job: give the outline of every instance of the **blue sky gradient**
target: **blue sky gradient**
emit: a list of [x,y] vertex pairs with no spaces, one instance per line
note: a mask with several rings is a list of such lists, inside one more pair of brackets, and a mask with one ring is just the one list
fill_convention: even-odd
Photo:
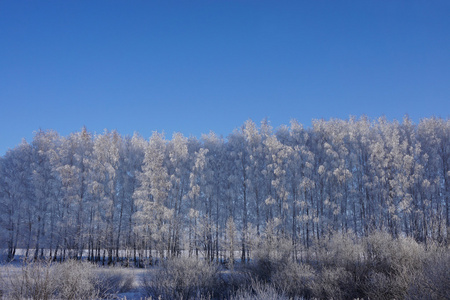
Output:
[[389,120],[401,120],[406,113],[416,122],[425,117],[435,116],[447,118],[450,112],[450,1],[264,1],[260,0],[222,1],[69,1],[0,1],[0,156],[26,138],[30,143],[34,130],[53,129],[64,135],[80,130],[84,124],[90,131],[100,133],[105,129],[116,129],[124,135],[137,131],[147,138],[154,130],[165,131],[168,138],[175,132],[197,136],[210,131],[226,136],[250,118],[258,122],[267,116],[274,127],[288,123],[293,117],[306,126],[314,119],[347,118],[351,115],[366,115],[374,119],[384,114]]

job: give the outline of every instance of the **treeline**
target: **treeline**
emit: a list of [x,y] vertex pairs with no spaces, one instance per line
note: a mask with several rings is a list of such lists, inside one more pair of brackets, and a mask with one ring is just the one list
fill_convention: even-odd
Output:
[[259,239],[270,235],[291,240],[295,257],[331,232],[352,232],[361,237],[375,231],[386,231],[394,237],[407,236],[424,243],[435,242],[448,243],[450,226],[450,119],[425,118],[416,124],[406,117],[402,122],[362,118],[345,120],[315,120],[309,129],[294,121],[274,130],[266,119],[258,126],[251,120],[225,138],[210,133],[199,138],[185,137],[177,132],[169,141],[160,133],[155,132],[148,141],[137,134],[123,137],[115,130],[93,135],[85,128],[64,138],[53,130],[37,131],[31,143],[23,142],[0,158],[0,243],[4,246],[8,259],[13,259],[18,249],[24,249],[26,257],[79,258],[84,254],[89,260],[113,263],[124,258],[137,264],[157,258],[177,255],[184,251],[190,256],[204,256],[211,260],[248,261]]

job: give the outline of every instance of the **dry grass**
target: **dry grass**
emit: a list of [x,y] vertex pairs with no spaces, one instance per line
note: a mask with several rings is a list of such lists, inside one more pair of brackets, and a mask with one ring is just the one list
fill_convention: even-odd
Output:
[[0,288],[2,296],[7,299],[107,299],[117,298],[118,293],[129,291],[134,287],[134,276],[126,272],[122,269],[110,268],[112,269],[104,269],[86,262],[72,261],[68,261],[62,264],[45,261],[37,262],[24,262],[21,266],[13,265],[6,265],[1,268]]

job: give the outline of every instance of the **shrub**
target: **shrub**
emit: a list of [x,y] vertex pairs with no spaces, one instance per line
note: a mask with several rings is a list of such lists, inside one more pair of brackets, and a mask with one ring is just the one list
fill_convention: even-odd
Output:
[[3,295],[10,299],[51,299],[57,288],[54,275],[50,267],[50,262],[46,261],[41,261],[39,262],[24,262],[20,268],[16,268],[11,266],[6,268],[6,273],[2,279],[4,287]]
[[322,299],[353,299],[353,293],[354,288],[352,285],[352,278],[350,273],[343,268],[339,267],[332,268],[326,268],[322,269],[316,278],[311,284],[311,288],[313,296]]
[[237,292],[235,296],[230,299],[235,300],[258,300],[262,299],[281,300],[285,300],[290,299],[282,293],[278,292],[274,286],[270,284],[253,281],[251,286],[241,289]]
[[97,278],[95,271],[97,267],[89,263],[70,260],[61,264],[57,264],[53,266],[54,275],[56,276],[55,280],[57,284],[56,293],[57,296],[62,299],[86,299],[99,298],[99,291],[96,285]]
[[112,298],[116,297],[119,292],[127,291],[132,288],[134,277],[130,274],[124,273],[124,271],[109,269],[100,270],[98,266],[85,262],[70,260],[61,264],[48,261],[24,261],[20,269],[12,266],[6,268],[6,275],[2,277],[3,287],[3,294],[9,299],[87,299]]
[[315,279],[315,272],[310,266],[293,262],[289,263],[282,268],[277,269],[272,276],[271,281],[274,287],[279,291],[284,291],[285,294],[290,297],[304,297],[308,298],[311,294],[311,289],[312,283]]
[[367,237],[365,241],[365,255],[367,256],[366,269],[367,276],[363,285],[363,289],[366,295],[372,298],[377,298],[381,297],[388,298],[405,298],[408,288],[414,282],[414,277],[421,273],[425,256],[425,250],[423,245],[417,243],[411,238],[407,238],[401,237],[397,239],[392,238],[388,233],[380,232],[375,232]]
[[220,272],[219,289],[219,296],[218,294],[220,300],[222,296],[225,299],[229,299],[233,295],[235,295],[238,290],[249,288],[252,284],[252,278],[246,267],[241,267],[243,266],[239,265],[231,271],[227,270]]
[[363,297],[362,286],[361,280],[364,278],[364,270],[363,247],[356,235],[351,232],[345,233],[336,232],[317,242],[313,247],[311,255],[313,264],[316,270],[316,278],[311,286],[312,294],[316,297],[323,298],[327,298],[331,297],[339,299],[346,298],[350,299]]
[[272,235],[266,234],[266,238],[260,240],[258,247],[254,250],[254,260],[249,264],[245,266],[250,278],[267,285],[263,287],[277,290],[280,294],[292,297],[308,297],[311,293],[310,285],[315,276],[314,271],[310,266],[298,263],[293,260],[293,246],[291,240],[283,238],[277,238]]
[[114,297],[119,293],[128,291],[132,289],[134,281],[134,276],[121,269],[115,268],[101,268],[90,263],[71,260],[54,266],[54,272],[57,277],[57,286],[56,295],[62,299],[81,299],[110,298]]
[[201,295],[212,295],[218,283],[218,267],[204,260],[200,260],[193,258],[188,258],[178,257],[172,258],[162,264],[162,266],[155,272],[148,272],[144,277],[143,283],[147,296],[164,299],[188,299],[198,297]]
[[283,269],[292,262],[292,243],[289,239],[275,238],[267,238],[261,240],[257,248],[255,249],[253,262],[246,266],[252,277],[263,282],[270,282],[273,275],[279,270]]
[[428,251],[425,259],[422,272],[413,274],[414,279],[408,290],[407,299],[415,300],[416,299],[450,299],[450,288],[449,290],[450,282],[450,253],[448,248],[440,247],[433,245]]
[[355,234],[351,232],[345,233],[335,232],[335,233],[325,238],[314,245],[314,251],[317,262],[321,267],[341,267],[352,271],[358,269],[362,261],[363,247]]

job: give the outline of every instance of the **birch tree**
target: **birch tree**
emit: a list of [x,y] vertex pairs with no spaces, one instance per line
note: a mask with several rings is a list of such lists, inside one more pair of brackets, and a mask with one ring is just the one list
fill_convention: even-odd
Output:
[[27,213],[30,213],[29,204],[32,200],[32,190],[31,181],[32,175],[31,164],[32,158],[31,147],[25,140],[20,145],[15,148],[8,151],[4,157],[0,158],[0,218],[1,234],[0,239],[2,243],[7,246],[7,258],[10,262],[14,259],[18,246],[24,246],[26,241],[23,238],[28,230],[29,236],[31,232],[32,221],[27,222]]

